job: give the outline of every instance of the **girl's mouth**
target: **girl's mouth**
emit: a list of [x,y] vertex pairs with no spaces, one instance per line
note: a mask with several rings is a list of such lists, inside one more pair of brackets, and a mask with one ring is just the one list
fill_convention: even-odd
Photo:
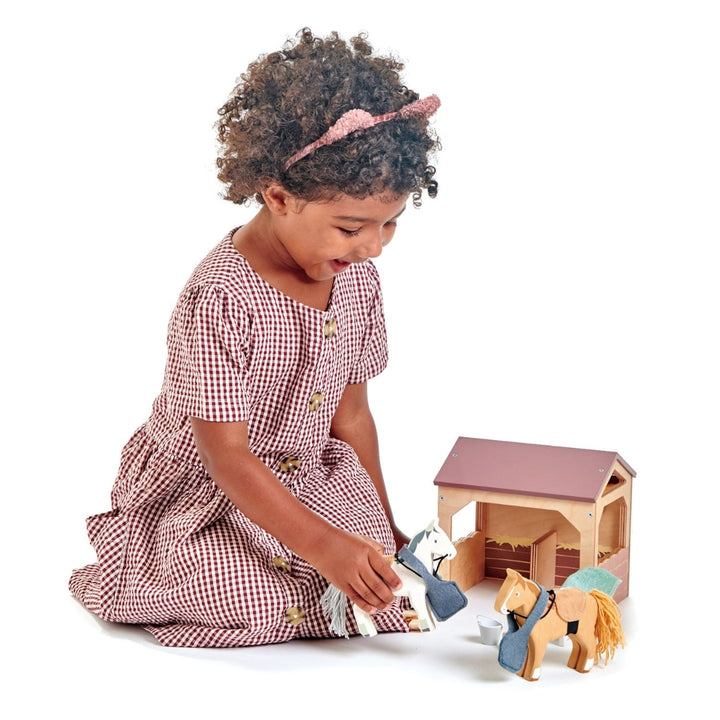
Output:
[[351,263],[344,261],[340,259],[335,259],[330,262],[333,268],[336,273],[339,273],[345,270]]

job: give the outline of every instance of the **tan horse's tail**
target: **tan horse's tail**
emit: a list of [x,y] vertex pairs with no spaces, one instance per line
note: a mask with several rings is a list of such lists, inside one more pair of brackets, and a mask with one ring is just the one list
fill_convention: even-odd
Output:
[[595,636],[597,641],[596,656],[596,661],[604,655],[606,664],[613,657],[618,646],[625,647],[626,639],[621,622],[621,611],[616,602],[608,595],[598,590],[592,590],[588,593],[596,600],[598,608],[598,615],[595,628]]

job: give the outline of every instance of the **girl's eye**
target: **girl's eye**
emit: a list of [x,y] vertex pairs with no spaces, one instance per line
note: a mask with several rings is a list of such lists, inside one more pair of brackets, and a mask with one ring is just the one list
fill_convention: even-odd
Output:
[[353,237],[358,235],[360,231],[359,229],[353,230],[342,228],[339,229],[345,234],[349,236]]

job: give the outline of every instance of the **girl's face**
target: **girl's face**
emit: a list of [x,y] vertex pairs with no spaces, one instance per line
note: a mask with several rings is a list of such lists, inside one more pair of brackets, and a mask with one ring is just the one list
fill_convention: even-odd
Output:
[[344,271],[351,264],[378,257],[394,235],[398,218],[404,211],[408,197],[407,193],[401,197],[387,196],[371,196],[363,199],[341,196],[331,201],[301,201],[291,195],[286,198],[286,211],[276,217],[276,228],[275,237],[285,254],[284,262],[294,270],[302,270],[307,277],[315,281],[325,281]]

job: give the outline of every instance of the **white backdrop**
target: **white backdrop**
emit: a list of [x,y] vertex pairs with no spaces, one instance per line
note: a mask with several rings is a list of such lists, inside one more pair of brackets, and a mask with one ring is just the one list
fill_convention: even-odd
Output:
[[[305,24],[320,34],[336,29],[345,37],[365,29],[376,48],[407,60],[406,83],[423,95],[438,93],[443,104],[434,121],[444,146],[437,161],[440,196],[403,215],[395,240],[378,263],[384,283],[391,352],[391,366],[370,386],[387,482],[399,522],[411,533],[435,514],[434,476],[458,435],[619,451],[636,470],[633,524],[633,593],[660,617],[655,588],[687,584],[709,547],[718,495],[718,266],[720,163],[718,82],[720,15],[714,2],[477,2],[462,11],[459,3],[269,3],[157,1],[109,3],[33,1],[3,12],[2,32],[2,282],[5,494],[4,553],[8,581],[2,602],[19,668],[31,666],[68,618],[66,580],[72,568],[93,560],[83,527],[86,515],[106,510],[121,446],[146,416],[162,379],[165,325],[188,272],[225,233],[255,212],[222,201],[214,170],[216,113],[240,72],[261,52],[273,51]],[[73,635],[80,654],[90,626]]]

